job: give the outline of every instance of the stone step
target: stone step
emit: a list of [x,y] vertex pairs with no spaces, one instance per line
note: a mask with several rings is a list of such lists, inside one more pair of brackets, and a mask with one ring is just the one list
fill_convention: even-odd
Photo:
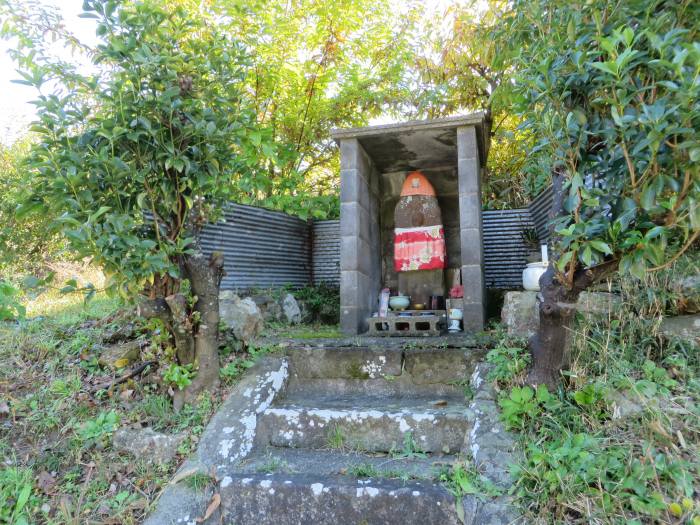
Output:
[[409,344],[406,348],[358,347],[336,347],[332,348],[320,347],[287,348],[286,354],[291,364],[291,380],[302,382],[311,379],[371,380],[404,378],[406,382],[416,385],[429,385],[457,383],[466,379],[471,375],[477,362],[484,357],[484,350],[469,348],[412,348]]
[[[357,480],[341,476],[325,476],[302,474],[237,474],[221,478],[219,489],[222,513],[221,522],[227,525],[303,525],[307,524],[322,525],[353,524],[378,525],[458,525],[464,522],[458,516],[454,497],[441,486],[430,482],[405,482],[397,480],[375,479]],[[475,509],[477,505],[465,505],[466,510]],[[471,523],[473,516],[465,516],[467,523]]]
[[408,450],[437,453],[454,453],[460,451],[471,427],[472,415],[463,396],[447,396],[439,399],[423,397],[363,397],[338,395],[331,397],[309,397],[300,392],[276,403],[258,416],[257,444],[262,446],[271,445],[279,447],[354,450],[380,452]]
[[333,476],[341,475],[360,478],[373,477],[400,479],[405,481],[418,479],[433,480],[438,479],[440,474],[458,461],[459,455],[434,454],[412,457],[407,457],[385,453],[364,453],[348,451],[299,449],[271,446],[264,449],[257,449],[235,468],[238,473],[253,474],[289,474],[312,473],[320,475]]

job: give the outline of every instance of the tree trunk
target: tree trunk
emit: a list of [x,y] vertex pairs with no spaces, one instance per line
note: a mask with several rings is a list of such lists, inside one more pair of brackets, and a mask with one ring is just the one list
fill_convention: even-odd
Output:
[[[195,360],[197,367],[197,372],[191,384],[185,388],[183,402],[191,402],[200,392],[217,388],[219,384],[219,372],[220,366],[218,353],[219,311],[219,289],[223,273],[223,255],[219,252],[214,252],[208,260],[201,251],[197,250],[194,254],[185,257],[185,267],[191,283],[192,291],[197,299],[193,310],[199,314],[199,318],[194,337]],[[175,399],[177,409],[178,399]]]
[[555,266],[550,266],[540,280],[539,328],[537,332],[530,340],[529,344],[532,355],[532,366],[526,382],[533,385],[542,384],[552,387],[558,384],[560,371],[565,363],[570,341],[570,332],[576,309],[576,303],[581,291],[576,289],[570,290],[556,280]]
[[145,300],[138,305],[137,314],[143,317],[161,319],[172,336],[175,344],[177,360],[180,365],[195,363],[196,374],[191,383],[183,390],[175,391],[174,406],[177,411],[186,403],[193,401],[201,391],[217,388],[219,383],[218,333],[219,323],[219,287],[224,273],[223,266],[224,261],[222,253],[216,252],[208,259],[198,248],[194,254],[185,256],[182,266],[183,277],[190,280],[192,294],[197,298],[194,306],[190,309],[187,298],[179,293],[160,298]]

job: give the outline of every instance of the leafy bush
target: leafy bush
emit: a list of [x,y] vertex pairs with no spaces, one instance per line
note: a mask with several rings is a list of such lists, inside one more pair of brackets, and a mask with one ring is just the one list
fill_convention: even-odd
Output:
[[12,286],[9,282],[0,280],[0,321],[17,319],[25,317],[26,311],[24,306],[20,303],[18,298],[19,294],[19,290]]
[[192,364],[184,365],[178,365],[173,363],[163,370],[162,374],[163,380],[167,383],[175,386],[180,390],[181,390],[190,385],[195,374]]
[[524,344],[516,346],[505,337],[492,350],[488,352],[486,359],[494,367],[489,371],[488,380],[497,382],[501,386],[515,383],[524,373],[531,360],[531,356]]
[[78,435],[85,441],[95,441],[110,436],[117,428],[119,424],[120,418],[119,414],[113,410],[106,412],[101,412],[95,419],[87,421],[78,431]]
[[[647,275],[642,283],[628,277],[610,285],[621,291],[621,304],[610,318],[580,316],[573,330],[571,364],[567,377],[568,390],[562,389],[555,393],[534,390],[528,386],[505,389],[499,402],[506,426],[521,433],[523,450],[522,462],[512,470],[516,480],[515,493],[532,522],[555,523],[700,523],[700,508],[692,501],[693,481],[700,474],[700,462],[695,452],[698,445],[698,396],[700,392],[700,353],[692,341],[662,337],[659,332],[660,318],[675,307],[666,299],[672,275]],[[515,383],[511,370],[520,368],[512,362],[519,354],[513,344],[504,343],[492,351],[489,358],[496,366],[492,378],[510,387]]]
[[294,291],[294,295],[296,299],[303,302],[308,310],[313,322],[320,322],[328,324],[335,324],[339,323],[340,303],[339,289],[323,283],[321,285],[315,286],[308,286]]

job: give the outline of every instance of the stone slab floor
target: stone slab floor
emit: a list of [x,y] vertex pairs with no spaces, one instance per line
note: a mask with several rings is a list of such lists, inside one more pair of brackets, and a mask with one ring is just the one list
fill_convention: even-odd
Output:
[[[184,464],[163,494],[147,525],[196,524],[213,498],[221,502],[204,523],[222,523],[231,525],[378,524],[505,524],[519,521],[507,497],[467,496],[458,500],[437,480],[440,471],[469,456],[484,477],[506,491],[510,483],[507,471],[514,443],[498,422],[494,393],[485,380],[484,352],[471,341],[448,338],[444,340],[397,342],[363,340],[315,342],[313,346],[288,340],[284,357],[265,357],[246,374],[208,426],[193,457]],[[210,477],[214,482],[195,488],[187,481],[196,475]]]

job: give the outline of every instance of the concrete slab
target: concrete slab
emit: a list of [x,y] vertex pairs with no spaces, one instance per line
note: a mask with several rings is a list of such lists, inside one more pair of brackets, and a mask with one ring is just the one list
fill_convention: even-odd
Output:
[[[440,486],[425,482],[405,482],[394,480],[354,480],[345,478],[298,474],[280,474],[266,475],[240,474],[223,479],[220,485],[223,512],[223,522],[227,524],[292,525],[310,524],[321,525],[356,524],[379,525],[459,525],[463,523],[458,517],[453,496]],[[473,516],[469,516],[469,524]]]
[[[415,398],[376,399],[366,398],[359,405],[356,398],[339,397],[308,399],[287,399],[266,410],[259,418],[258,442],[262,445],[272,445],[281,447],[322,449],[334,446],[357,450],[385,452],[402,449],[408,436],[414,440],[417,449],[426,452],[454,452],[461,448],[466,434],[471,426],[471,414],[467,408],[464,397],[446,400]],[[438,401],[447,401],[447,406],[435,406]]]

